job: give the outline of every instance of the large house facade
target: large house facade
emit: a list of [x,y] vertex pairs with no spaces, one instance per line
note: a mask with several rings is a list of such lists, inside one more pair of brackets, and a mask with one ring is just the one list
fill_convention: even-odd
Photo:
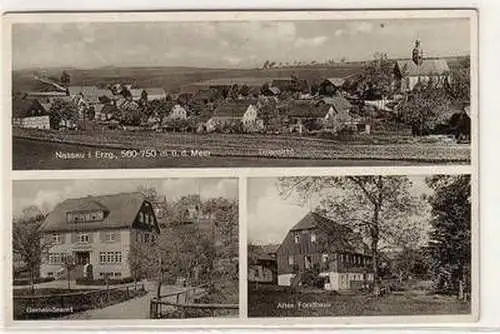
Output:
[[50,249],[44,254],[40,270],[40,277],[57,277],[65,271],[65,262],[69,255],[76,266],[72,271],[72,277],[79,278],[84,276],[84,265],[91,264],[93,279],[102,279],[106,277],[116,279],[131,277],[132,269],[129,263],[129,254],[139,247],[152,247],[159,234],[159,227],[152,204],[144,199],[143,193],[121,193],[112,195],[94,196],[65,200],[57,205],[47,217],[42,226],[44,237],[49,239],[51,243]]
[[336,291],[354,289],[362,287],[373,282],[372,258],[369,254],[368,246],[364,243],[360,237],[347,227],[336,223],[316,213],[310,212],[287,233],[277,252],[278,285],[287,286],[300,285],[301,276],[304,272],[317,270],[320,276],[325,277],[324,289]]

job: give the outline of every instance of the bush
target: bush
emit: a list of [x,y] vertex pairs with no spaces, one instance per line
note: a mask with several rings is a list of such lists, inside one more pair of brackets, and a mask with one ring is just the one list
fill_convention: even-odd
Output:
[[[29,278],[24,278],[22,279],[14,279],[13,281],[13,285],[16,286],[26,285],[30,285],[30,281]],[[39,283],[43,283],[48,282],[55,280],[55,278],[51,277],[40,277],[42,278],[35,279],[34,282],[35,284]]]
[[[94,279],[94,280],[83,278],[78,278],[80,279],[76,279],[76,284],[81,285],[106,285],[106,281],[103,279]],[[107,282],[109,285],[118,284],[123,284],[130,283],[134,282],[134,280],[131,276],[126,278],[120,279],[108,279]]]

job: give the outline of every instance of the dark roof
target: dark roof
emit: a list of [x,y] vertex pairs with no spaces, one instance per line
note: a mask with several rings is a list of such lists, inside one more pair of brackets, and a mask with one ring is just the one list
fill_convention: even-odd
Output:
[[332,226],[335,231],[334,234],[328,232],[328,235],[330,246],[337,250],[363,253],[368,250],[368,246],[363,241],[360,235],[354,232],[347,226],[336,223],[333,221],[314,212],[310,212],[299,221],[290,231],[292,232],[313,229],[318,229],[326,231],[328,226],[328,231],[332,231]]
[[272,254],[276,253],[280,245],[278,244],[269,244],[265,245],[261,245],[262,249],[268,254]]
[[214,116],[219,117],[236,117],[241,118],[247,110],[250,104],[256,105],[256,100],[244,100],[246,101],[230,102],[225,102],[217,106],[214,112]]
[[296,101],[283,106],[279,109],[287,109],[286,114],[287,116],[301,118],[321,118],[325,117],[328,111],[330,106],[325,104],[321,105],[317,105],[311,101],[307,101],[300,103]]
[[12,102],[12,109],[13,117],[20,118],[39,116],[49,115],[48,108],[47,110],[47,105],[43,106],[38,100],[14,99]]
[[410,76],[419,76],[440,75],[448,73],[449,69],[447,61],[444,59],[424,59],[421,65],[417,66],[413,60],[408,59],[406,60],[397,60],[397,66],[400,72],[403,77]]
[[276,259],[271,256],[265,249],[264,246],[256,245],[249,245],[248,252],[248,256],[250,259],[257,260],[272,261],[276,261]]
[[[60,232],[85,231],[114,228],[128,228],[132,226],[138,212],[145,200],[144,195],[138,191],[131,193],[122,193],[109,195],[93,196],[65,200],[57,205],[47,217],[41,228],[46,232]],[[66,212],[82,211],[84,209],[101,209],[108,213],[105,217],[103,221],[73,224],[68,224],[66,218]]]

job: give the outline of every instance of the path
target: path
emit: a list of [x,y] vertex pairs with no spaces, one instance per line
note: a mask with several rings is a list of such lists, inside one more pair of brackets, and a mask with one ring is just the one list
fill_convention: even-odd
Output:
[[[145,286],[147,294],[143,296],[134,298],[123,302],[105,307],[101,309],[94,309],[73,314],[66,317],[64,319],[76,319],[80,320],[89,319],[150,319],[150,300],[156,295],[156,282],[147,282]],[[175,286],[162,285],[161,294],[167,294],[184,290],[186,288],[182,288]]]

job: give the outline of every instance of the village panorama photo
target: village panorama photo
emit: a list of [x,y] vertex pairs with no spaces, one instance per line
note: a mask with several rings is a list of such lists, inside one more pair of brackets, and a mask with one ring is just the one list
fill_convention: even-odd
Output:
[[13,185],[12,260],[12,316],[14,320],[175,319],[200,318],[235,318],[239,315],[238,206],[238,179],[198,178],[178,178],[174,179],[121,179],[29,180],[15,181]]
[[12,166],[13,170],[56,169],[234,167],[386,166],[470,164],[476,111],[474,99],[475,53],[475,12],[471,10],[423,11],[322,12],[317,15],[294,13],[278,15],[268,12],[219,15],[215,13],[190,13],[138,14],[133,20],[115,12],[110,20],[84,21],[83,15],[71,14],[47,18],[44,14],[23,15],[21,20],[14,14],[6,15],[11,51],[10,103],[12,131]]
[[475,298],[472,252],[471,175],[450,175],[367,176],[260,178],[251,178],[248,183],[248,317],[261,317],[428,316],[425,321],[430,321],[430,316],[470,315],[474,313],[472,305]]

